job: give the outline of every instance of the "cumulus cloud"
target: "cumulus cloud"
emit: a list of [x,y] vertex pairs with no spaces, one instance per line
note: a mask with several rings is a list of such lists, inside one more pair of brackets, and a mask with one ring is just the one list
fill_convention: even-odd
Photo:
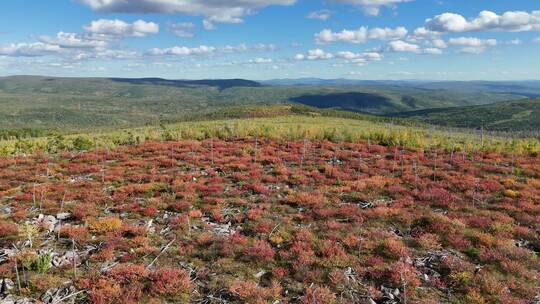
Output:
[[520,39],[516,38],[506,42],[507,44],[512,45],[520,45],[524,42]]
[[308,19],[314,19],[318,20],[325,21],[331,18],[331,11],[329,10],[323,9],[325,10],[314,11],[309,13],[307,16]]
[[472,47],[478,47],[493,46],[497,45],[497,40],[495,39],[482,39],[471,37],[460,37],[458,38],[451,38],[448,42],[452,45],[456,45]]
[[205,19],[204,21],[203,19],[203,27],[204,29],[209,31],[214,30],[218,29],[217,28],[211,21]]
[[57,45],[53,45],[40,42],[34,43],[24,43],[10,44],[0,47],[0,56],[19,57],[33,57],[49,55],[61,52],[62,49]]
[[156,48],[150,49],[147,53],[148,55],[159,56],[171,55],[176,56],[204,55],[233,53],[256,52],[267,52],[276,50],[278,48],[273,44],[265,44],[261,43],[252,45],[247,45],[243,43],[238,45],[227,45],[222,47],[218,47],[202,45],[197,47],[176,46],[168,48]]
[[395,40],[397,41],[392,41],[388,44],[390,51],[395,52],[405,52],[420,53],[421,49],[420,46],[400,40]]
[[91,59],[113,59],[117,60],[132,59],[139,58],[140,55],[137,51],[125,50],[101,49],[95,49],[97,50],[79,52],[73,56],[73,60],[80,61]]
[[429,30],[424,27],[416,28],[413,34],[410,38],[410,39],[415,40],[434,39],[438,39],[442,33],[438,32]]
[[55,37],[44,36],[40,36],[39,39],[43,43],[57,46],[61,48],[93,48],[104,47],[108,44],[105,41],[92,39],[78,34],[72,33],[59,32]]
[[440,39],[435,39],[431,42],[434,47],[440,49],[444,49],[448,47],[447,43],[444,40]]
[[180,38],[194,38],[194,33],[190,31],[192,30],[196,27],[194,23],[189,22],[181,23],[174,23],[171,22],[167,23],[167,30],[172,33],[176,36]]
[[144,37],[150,34],[155,34],[159,32],[159,25],[155,23],[138,20],[132,23],[128,23],[124,21],[116,19],[114,20],[104,19],[100,19],[91,22],[90,24],[84,27],[85,31],[94,37],[107,40],[110,39],[119,39],[127,37]]
[[[455,38],[448,39],[448,45],[458,46],[462,47],[458,52],[465,54],[479,54],[483,53],[490,47],[498,45],[498,41],[495,39],[481,39],[474,37],[459,37]],[[433,40],[433,45],[437,48],[439,48]]]
[[294,58],[299,61],[306,60],[327,60],[336,58],[345,59],[349,63],[355,64],[361,66],[374,61],[380,61],[384,58],[383,54],[376,52],[367,52],[357,53],[349,51],[341,51],[334,54],[325,51],[321,49],[312,49],[307,52],[307,54],[296,54]]
[[345,59],[351,63],[358,64],[356,65],[362,66],[370,62],[375,61],[380,61],[385,57],[380,53],[376,52],[372,52],[356,53],[348,51],[337,52],[336,57]]
[[340,32],[333,32],[329,29],[325,29],[315,35],[315,39],[316,43],[320,44],[324,44],[336,42],[347,42],[359,44],[360,43],[366,43],[368,35],[368,30],[366,27],[362,27],[357,30],[347,30],[345,29]]
[[426,30],[444,33],[445,32],[462,32],[485,31],[495,31],[516,32],[540,30],[540,11],[525,12],[523,11],[509,11],[499,15],[490,11],[482,11],[479,15],[471,19],[467,19],[461,15],[453,13],[444,13],[426,20],[425,24]]
[[275,51],[277,50],[277,46],[274,44],[270,44],[258,43],[256,44],[251,46],[250,49],[255,51],[266,52],[270,52]]
[[337,42],[346,42],[358,44],[364,43],[368,41],[368,39],[381,40],[399,40],[406,36],[408,32],[405,27],[398,27],[394,29],[390,28],[377,28],[369,29],[366,27],[361,27],[356,30],[349,30],[345,29],[340,32],[334,32],[329,29],[325,29],[320,32],[315,34],[315,41],[319,44],[325,44]]
[[540,43],[540,37],[536,38],[533,40],[533,42]]
[[296,60],[326,60],[334,58],[334,54],[328,53],[321,49],[313,49],[308,51],[307,55],[301,54],[297,54],[295,57]]
[[370,30],[369,33],[368,38],[370,39],[383,40],[397,40],[401,39],[407,35],[408,31],[405,27],[398,27],[394,29],[393,29],[386,27],[384,28],[375,28]]
[[475,55],[481,54],[485,52],[486,48],[485,46],[472,46],[470,47],[466,47],[462,48],[459,52],[465,54],[477,54]]
[[229,0],[225,1],[207,0],[133,0],[129,1],[123,0],[78,0],[78,2],[85,4],[95,11],[115,13],[158,13],[183,14],[206,17],[208,22],[216,22],[237,23],[242,22],[242,17],[247,15],[254,14],[256,10],[273,5],[292,5],[296,3],[296,0]]
[[443,51],[441,49],[437,48],[426,48],[425,50],[424,48],[424,53],[434,55],[438,55],[443,54]]
[[158,56],[168,55],[181,56],[202,55],[206,55],[216,53],[216,48],[209,46],[202,45],[200,46],[191,48],[183,46],[176,46],[169,48],[154,48],[149,50],[148,53],[149,55]]
[[223,53],[240,53],[252,51],[253,52],[271,52],[277,50],[277,46],[273,44],[268,44],[260,43],[249,46],[244,43],[237,45],[230,46],[232,45],[227,45],[223,47],[219,48],[219,51]]
[[260,58],[256,58],[249,61],[249,63],[256,64],[266,64],[271,63],[274,61],[270,58],[266,58],[258,57]]
[[373,16],[377,16],[380,12],[380,8],[384,6],[387,7],[394,7],[401,3],[410,2],[414,0],[331,0],[336,3],[348,4],[356,6],[361,7],[365,14]]

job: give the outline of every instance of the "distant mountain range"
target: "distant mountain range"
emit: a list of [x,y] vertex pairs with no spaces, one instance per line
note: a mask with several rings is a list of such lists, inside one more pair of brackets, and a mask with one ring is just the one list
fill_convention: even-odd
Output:
[[508,81],[437,81],[415,80],[364,80],[342,79],[298,78],[300,79],[277,79],[261,81],[261,83],[269,85],[298,85],[315,86],[326,85],[341,86],[364,85],[403,86],[430,89],[439,89],[443,90],[456,89],[460,91],[477,92],[481,91],[503,93],[519,95],[525,95],[528,97],[540,97],[540,80]]
[[484,128],[490,130],[512,131],[513,130],[526,130],[540,132],[540,99],[525,99],[523,100],[500,102],[486,105],[451,108],[431,109],[393,114],[388,116],[404,118],[412,118],[433,124],[438,124],[455,127],[470,128]]
[[[459,126],[477,126],[478,118],[471,114],[482,115],[475,106],[495,104],[492,107],[501,108],[505,101],[540,97],[540,81],[519,81],[497,82],[475,81],[471,82],[381,81],[348,80],[344,79],[327,80],[314,78],[273,80],[261,82],[241,79],[173,80],[158,78],[65,78],[38,76],[0,77],[0,129],[28,128],[48,128],[81,129],[100,127],[128,127],[166,121],[184,120],[199,115],[230,107],[299,103],[325,109],[339,109],[373,115],[413,118],[432,123]],[[530,128],[531,124],[522,122],[524,113],[495,123],[495,116],[486,116],[482,125],[506,129]]]
[[178,87],[208,86],[213,87],[218,87],[223,90],[224,89],[235,87],[259,87],[262,85],[259,83],[254,81],[241,79],[214,79],[192,80],[170,80],[159,78],[109,78],[110,80],[120,82],[132,84],[143,85],[158,85]]

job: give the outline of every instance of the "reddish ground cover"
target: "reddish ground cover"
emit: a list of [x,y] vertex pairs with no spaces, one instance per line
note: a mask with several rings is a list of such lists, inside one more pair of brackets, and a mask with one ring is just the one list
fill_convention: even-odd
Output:
[[54,157],[43,155],[0,159],[0,299],[39,299],[51,303],[66,297],[77,302],[108,303],[442,303],[532,303],[540,293],[540,162],[538,157],[476,153],[472,155],[358,144],[302,141],[290,142],[255,140],[215,141],[152,142],[105,151],[74,154],[67,153]]

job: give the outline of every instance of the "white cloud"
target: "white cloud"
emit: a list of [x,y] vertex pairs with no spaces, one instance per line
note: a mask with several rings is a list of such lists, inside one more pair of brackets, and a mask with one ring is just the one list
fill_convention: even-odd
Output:
[[182,30],[175,30],[171,32],[177,37],[182,38],[192,38],[196,35],[193,33],[188,31]]
[[520,45],[524,42],[520,39],[517,39],[517,38],[506,42],[507,44],[512,45]]
[[329,10],[324,9],[322,10],[310,12],[307,16],[308,19],[314,19],[318,20],[325,21],[331,18],[332,12]]
[[481,54],[485,52],[486,48],[485,46],[471,46],[469,47],[465,47],[460,50],[460,53],[469,54]]
[[321,49],[313,49],[309,50],[307,54],[296,54],[294,58],[299,61],[306,60],[312,60],[310,61],[319,60],[327,60],[337,58],[345,59],[347,62],[359,65],[364,65],[369,62],[382,60],[384,57],[381,53],[375,52],[370,52],[356,53],[349,51],[340,51],[335,54],[329,53]]
[[202,55],[206,55],[211,54],[216,52],[216,48],[210,46],[200,45],[202,46],[191,48],[183,46],[177,46],[169,48],[154,48],[150,50],[147,54],[157,56],[170,55],[179,56]]
[[52,38],[48,36],[40,36],[39,39],[42,42],[46,44],[58,46],[62,48],[92,48],[105,47],[107,43],[104,41],[92,39],[91,38],[72,33],[59,32],[56,36]]
[[540,37],[536,38],[533,40],[533,42],[538,43],[540,43]]
[[454,45],[466,46],[471,47],[478,47],[493,46],[497,45],[497,40],[495,39],[485,39],[485,40],[477,38],[471,37],[461,37],[457,38],[452,38],[449,40],[449,44]]
[[392,29],[387,27],[383,28],[374,28],[370,30],[369,31],[368,39],[385,40],[397,40],[401,39],[407,35],[408,31],[405,27],[398,27],[394,29]]
[[439,32],[429,30],[424,27],[420,27],[420,28],[415,29],[414,34],[410,38],[413,40],[436,39],[438,39],[440,37],[441,33]]
[[366,27],[361,27],[356,30],[349,30],[345,29],[340,32],[333,32],[329,29],[325,29],[320,32],[315,34],[315,41],[319,44],[326,44],[336,42],[346,42],[358,44],[364,43],[368,41],[368,39],[381,40],[399,40],[406,36],[408,32],[405,27],[398,27],[394,29],[390,28],[377,28],[369,29]]
[[92,51],[86,51],[80,52],[73,56],[73,60],[80,61],[91,59],[113,59],[117,60],[132,59],[139,58],[140,54],[137,51],[123,50],[101,49],[97,49]]
[[249,63],[256,64],[266,64],[271,63],[274,61],[270,58],[256,58],[254,59],[249,61]]
[[176,46],[168,48],[155,48],[151,49],[146,53],[149,55],[159,56],[168,55],[184,56],[193,55],[207,55],[219,53],[223,54],[234,53],[257,52],[268,52],[276,50],[278,48],[273,44],[266,44],[260,43],[249,46],[243,43],[241,44],[232,46],[228,45],[221,47],[217,47],[202,45],[198,47],[194,47]]
[[210,22],[218,22],[237,23],[242,22],[242,17],[247,15],[254,14],[256,10],[273,5],[292,5],[296,3],[296,0],[228,0],[226,1],[212,0],[113,0],[78,0],[78,2],[85,4],[95,11],[115,13],[158,13],[181,14],[200,16],[204,16]]
[[222,52],[227,53],[238,53],[247,52],[248,50],[248,46],[245,44],[240,44],[236,46],[232,46],[228,45],[220,49]]
[[506,12],[500,15],[490,11],[483,11],[476,17],[471,19],[467,19],[461,15],[453,13],[445,13],[426,20],[426,26],[427,30],[444,33],[445,32],[462,32],[485,31],[501,31],[510,32],[531,31],[540,30],[540,11],[532,11],[531,13],[522,11],[512,11]]
[[424,53],[434,55],[438,55],[443,54],[443,51],[441,49],[437,48],[426,48],[425,50],[424,48]]
[[390,50],[394,52],[409,52],[418,53],[421,51],[420,46],[406,42],[401,40],[396,40],[398,41],[390,41],[388,45]]
[[203,22],[203,27],[204,29],[209,31],[214,30],[218,29],[217,28],[211,21],[204,19]]
[[193,30],[196,27],[194,23],[189,22],[181,23],[173,23],[169,22],[168,24],[167,22],[167,30],[172,33],[176,36],[180,38],[192,38],[194,37],[194,33],[189,30]]
[[274,44],[269,44],[259,43],[252,46],[251,45],[251,50],[265,52],[277,51],[277,46]]
[[320,44],[324,44],[336,42],[347,42],[359,44],[360,43],[364,43],[367,41],[368,31],[366,27],[362,27],[357,30],[347,30],[345,29],[340,32],[333,32],[329,29],[325,29],[315,35],[315,39],[316,43]]
[[101,19],[90,22],[90,24],[84,27],[85,31],[94,37],[104,39],[119,39],[127,37],[144,37],[150,34],[155,34],[159,32],[159,25],[155,23],[138,20],[132,23],[128,23],[117,19],[113,20],[105,19]]
[[35,43],[22,43],[5,45],[0,47],[0,55],[4,56],[17,57],[33,57],[49,55],[61,52],[61,48],[57,45],[53,45],[40,42]]
[[348,51],[337,52],[336,57],[345,59],[352,63],[356,64],[361,66],[373,61],[381,61],[384,57],[381,53],[373,52],[356,53]]
[[365,14],[374,16],[379,15],[380,11],[380,7],[384,6],[389,7],[394,7],[398,4],[412,1],[414,0],[332,0],[333,2],[353,5],[361,7]]
[[334,58],[334,54],[328,53],[321,49],[311,49],[313,50],[309,50],[307,55],[301,54],[297,54],[295,57],[296,60],[326,60]]
[[440,39],[436,39],[432,40],[432,45],[436,48],[440,49],[444,49],[448,47],[447,43],[444,40]]

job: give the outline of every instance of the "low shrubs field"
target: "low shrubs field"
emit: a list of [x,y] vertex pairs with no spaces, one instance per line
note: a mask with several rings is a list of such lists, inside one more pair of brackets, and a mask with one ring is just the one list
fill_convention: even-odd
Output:
[[[0,158],[0,301],[41,301],[47,303],[317,303],[532,303],[540,300],[540,163],[535,153],[493,152],[481,149],[454,148],[428,144],[409,145],[399,141],[385,146],[373,138],[337,138],[331,141],[304,129],[294,136],[271,139],[277,130],[296,132],[292,125],[318,118],[306,118],[302,121],[287,118],[266,131],[260,119],[254,126],[268,134],[246,134],[231,128],[231,137],[213,133],[225,128],[217,122],[206,123],[207,129],[171,128],[162,132],[171,138],[106,148],[104,144],[86,153],[60,149],[55,154],[39,153]],[[361,133],[362,126],[342,121],[329,129]]]

